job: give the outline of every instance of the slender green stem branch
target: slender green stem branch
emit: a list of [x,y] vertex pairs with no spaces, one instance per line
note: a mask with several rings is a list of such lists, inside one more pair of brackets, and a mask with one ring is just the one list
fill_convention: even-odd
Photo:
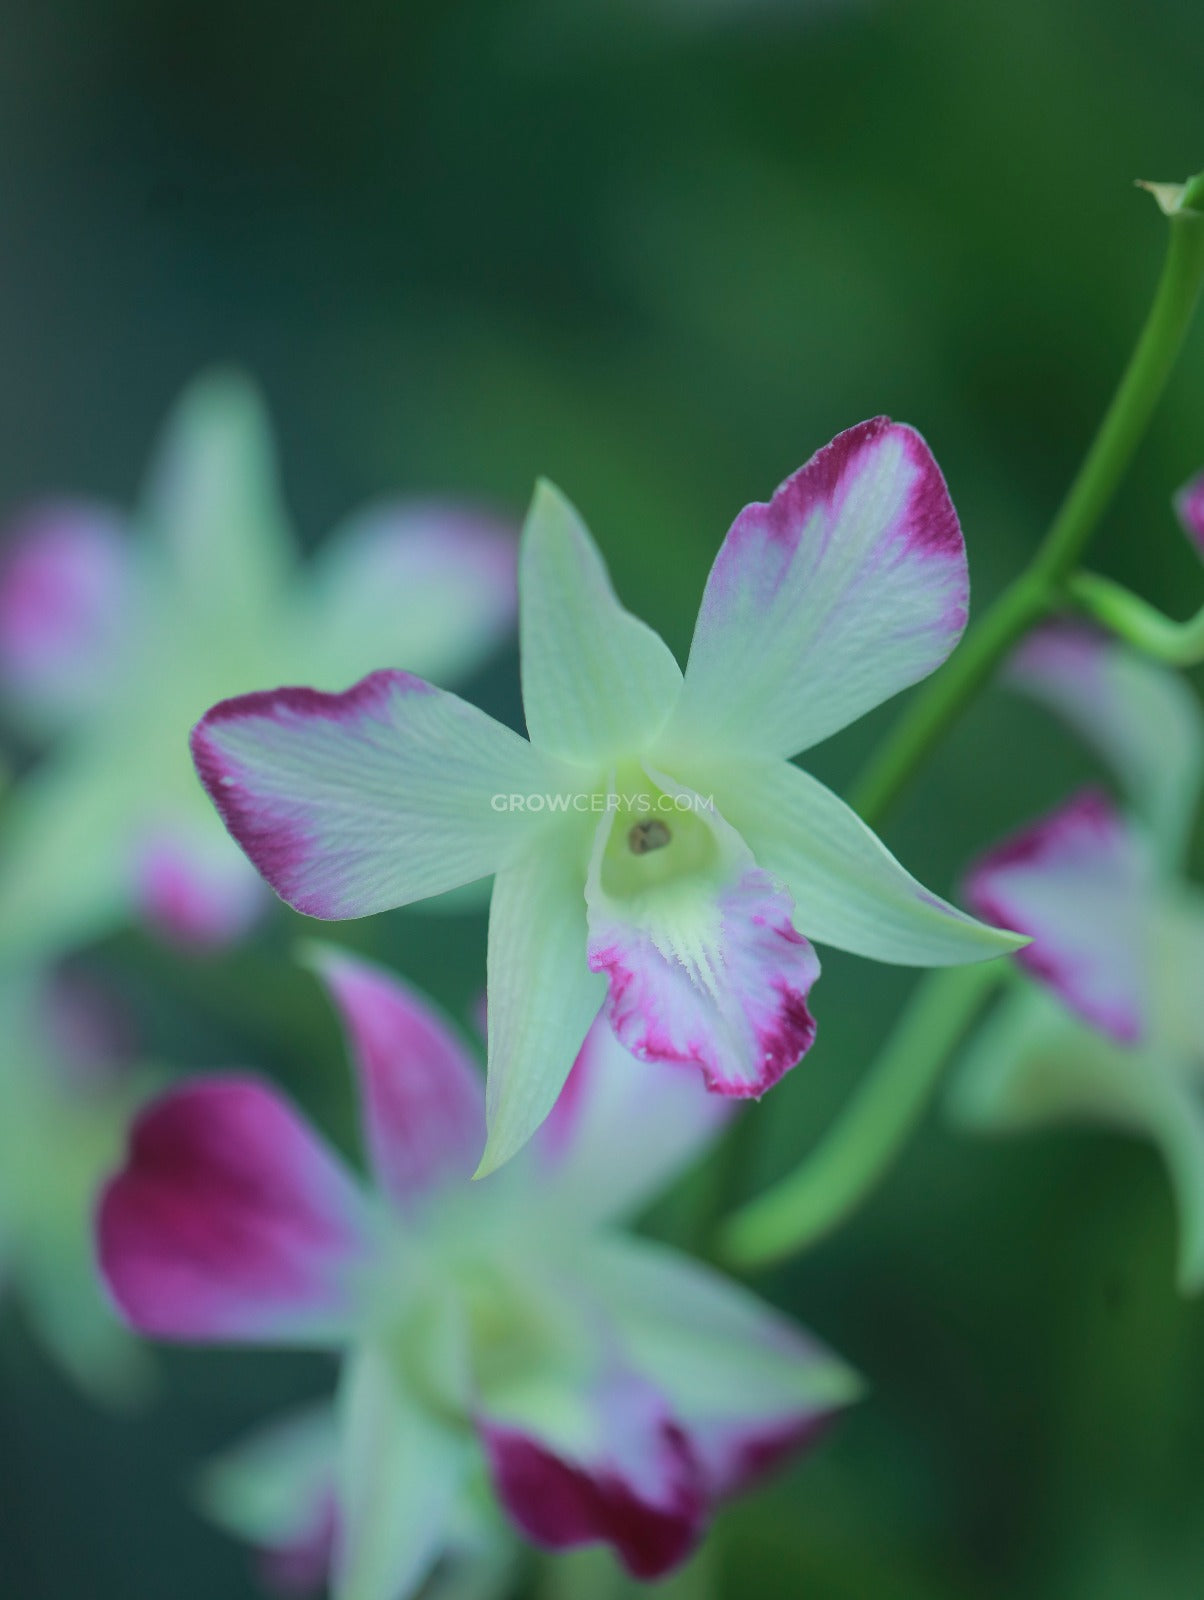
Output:
[[1175,666],[1188,667],[1204,662],[1204,607],[1187,621],[1176,622],[1120,584],[1099,575],[1084,572],[1073,575],[1068,586],[1068,594],[1081,608],[1116,634],[1147,654]]
[[1008,968],[998,960],[980,965],[940,970],[928,975],[916,989],[905,1012],[838,1123],[821,1144],[790,1176],[730,1217],[720,1236],[720,1255],[740,1266],[757,1266],[808,1247],[837,1227],[868,1197],[894,1161],[924,1112],[951,1052]]
[[1136,450],[1172,370],[1194,311],[1204,273],[1204,177],[1201,173],[1178,193],[1169,222],[1170,236],[1164,269],[1144,328],[1098,432],[1048,532],[1026,569],[973,627],[954,656],[925,686],[864,772],[853,793],[853,805],[871,824],[882,816],[920,766],[924,758],[988,678],[1014,642],[1055,603],[1060,588],[1080,558]]

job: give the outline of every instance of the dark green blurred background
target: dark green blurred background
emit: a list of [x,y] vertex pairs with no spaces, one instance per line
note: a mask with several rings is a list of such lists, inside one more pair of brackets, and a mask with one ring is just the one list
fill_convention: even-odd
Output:
[[[307,544],[353,504],[389,489],[472,491],[519,510],[538,472],[557,478],[591,522],[623,596],[684,652],[706,569],[729,520],[846,424],[882,410],[920,426],[944,467],[965,527],[978,605],[1024,560],[1075,466],[1142,317],[1163,248],[1163,223],[1133,178],[1178,179],[1204,164],[1204,9],[1185,0],[843,3],[839,0],[512,0],[331,6],[5,0],[0,30],[0,507],[53,487],[131,498],[157,422],[188,376],[215,357],[243,362],[261,379],[278,425],[290,499]],[[1089,1600],[1193,1600],[1204,1592],[1204,1312],[1174,1297],[1171,1200],[1154,1156],[1113,1136],[1075,1133],[995,1145],[959,1141],[935,1119],[871,1207],[842,1234],[761,1285],[863,1370],[874,1392],[813,1460],[726,1519],[717,1552],[724,1597],[914,1600],[1017,1595]],[[254,1593],[243,1554],[192,1516],[180,1488],[200,1458],[293,1397],[323,1392],[327,1369],[299,1358],[170,1354],[159,1406],[135,1418],[98,1418],[50,1371],[7,1312],[0,1333],[0,1593],[15,1600],[239,1600]],[[315,988],[288,963],[299,920],[281,917],[252,952],[192,965],[130,933],[94,954],[132,1001],[156,1056],[180,1067],[246,1062],[272,1071],[343,1137],[352,1125],[342,1055]],[[946,891],[977,846],[1066,791],[1088,764],[1033,711],[991,693],[967,717],[891,821],[886,837],[924,881]],[[1092,559],[1180,615],[1198,603],[1204,581],[1170,519],[1169,491],[1204,462],[1204,334],[1198,328],[1148,441]],[[912,977],[830,954],[817,996],[821,1043],[785,1085],[754,1111],[762,1181],[803,1150],[868,1064]],[[396,915],[339,934],[388,958],[463,1014],[483,978],[483,922]],[[893,713],[889,706],[818,753],[818,774],[843,786]],[[514,718],[518,695],[512,658],[468,692]]]

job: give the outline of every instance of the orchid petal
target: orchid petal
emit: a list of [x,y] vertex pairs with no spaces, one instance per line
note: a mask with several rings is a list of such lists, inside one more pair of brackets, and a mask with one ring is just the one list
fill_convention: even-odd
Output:
[[1198,1061],[1200,1074],[1204,1077],[1204,983],[1200,982],[1204,967],[1204,895],[1195,886],[1180,882],[1163,890],[1158,902],[1155,921],[1155,941],[1152,965],[1158,1035],[1177,1056]]
[[1204,472],[1201,472],[1180,489],[1174,499],[1175,508],[1184,529],[1197,553],[1204,558]]
[[133,895],[133,866],[131,858],[131,817],[136,815],[140,776],[119,759],[94,747],[81,747],[34,770],[9,796],[0,816],[0,962],[41,960],[87,942],[129,914]]
[[1056,621],[1034,631],[1017,650],[1007,668],[1007,681],[1062,717],[1111,767],[1141,815],[1146,819],[1165,857],[1173,863],[1182,857],[1204,778],[1204,717],[1198,700],[1184,678],[1084,624]]
[[354,1311],[354,1282],[371,1246],[365,1206],[351,1178],[291,1106],[270,1087],[244,1076],[201,1079],[164,1095],[134,1121],[126,1165],[104,1190],[98,1217],[98,1256],[107,1285],[126,1319],[146,1335],[170,1340],[324,1344],[342,1340]]
[[488,1055],[487,1096],[488,1140],[477,1176],[484,1176],[506,1162],[527,1142],[554,1106],[604,996],[604,983],[587,966],[585,906],[582,888],[585,862],[575,859],[574,844],[583,856],[588,842],[576,839],[571,821],[497,874],[490,913],[488,955]]
[[319,686],[333,689],[383,666],[401,668],[442,683],[466,674],[504,639],[515,618],[517,545],[512,528],[498,519],[455,502],[401,500],[383,503],[357,515],[330,537],[315,558],[309,596],[298,631],[298,654]]
[[301,1593],[322,1588],[329,1574],[334,1537],[336,1471],[338,1440],[334,1407],[321,1403],[280,1420],[255,1433],[207,1465],[198,1480],[197,1496],[202,1510],[217,1526],[257,1549],[266,1582],[282,1593]]
[[1017,953],[1017,961],[1092,1025],[1129,1044],[1148,1031],[1153,898],[1151,866],[1140,841],[1100,791],[1088,791],[1008,839],[980,859],[967,877],[966,897],[986,918],[1032,935],[1032,942]]
[[845,1364],[792,1323],[727,1279],[659,1244],[644,1240],[601,1236],[590,1242],[583,1277],[613,1323],[626,1361],[665,1397],[699,1465],[708,1498],[723,1498],[747,1486],[780,1459],[812,1441],[836,1412],[859,1397],[863,1385]]
[[270,902],[260,878],[230,844],[210,812],[198,829],[161,828],[140,840],[135,867],[137,905],[143,920],[169,941],[189,950],[213,949],[235,941],[251,928]]
[[[630,822],[614,809],[599,829],[586,889],[589,912],[589,964],[608,978],[607,1018],[622,1043],[643,1061],[696,1064],[710,1089],[723,1095],[760,1096],[805,1055],[816,1034],[806,997],[820,970],[814,951],[793,926],[791,896],[755,865],[745,844],[718,813],[703,817],[700,797],[679,789],[659,773],[653,777],[660,790],[691,801],[691,814],[673,812],[669,823],[659,822],[669,842],[646,854],[624,849],[623,836]],[[693,867],[688,863],[691,850],[709,859]],[[676,870],[672,853],[679,852],[687,870]]]
[[343,1441],[339,1471],[340,1516],[336,1537],[333,1600],[405,1600],[417,1592],[443,1549],[470,1458],[468,1437],[422,1406],[404,1387],[399,1370],[386,1352],[369,1345],[357,1353],[347,1373],[341,1397]]
[[620,606],[599,552],[576,511],[550,483],[540,481],[522,533],[519,576],[522,686],[527,727],[533,743],[568,760],[605,766],[610,758],[637,750],[664,724],[679,695],[682,673],[659,635]]
[[61,499],[30,506],[5,532],[6,547],[0,566],[0,694],[35,732],[52,731],[95,710],[112,686],[122,664],[132,602],[131,543],[122,520],[106,507]]
[[496,870],[547,818],[497,807],[493,802],[564,787],[563,772],[515,734],[463,701],[405,673],[382,670],[339,695],[288,688],[226,700],[210,710],[193,731],[192,750],[200,777],[231,833],[276,892],[299,911],[328,920],[371,914],[467,884]]
[[256,619],[282,590],[296,553],[282,500],[270,426],[262,400],[252,383],[234,371],[212,371],[195,380],[184,392],[168,420],[148,478],[139,520],[165,559],[169,581],[182,612],[231,632],[237,618]]
[[511,1394],[481,1419],[480,1430],[495,1491],[504,1509],[532,1541],[548,1549],[563,1550],[601,1541],[611,1544],[627,1569],[642,1580],[662,1576],[685,1559],[702,1535],[708,1510],[697,1463],[661,1396],[650,1385],[622,1373],[587,1388],[562,1387],[547,1370],[517,1394]]
[[48,1239],[35,1232],[28,1245],[11,1264],[25,1314],[62,1370],[88,1395],[106,1404],[123,1404],[143,1399],[154,1385],[153,1368],[147,1354],[114,1315],[98,1282],[86,1235],[87,1211],[83,1207],[70,1221],[70,1238],[64,1238],[61,1232]]
[[1014,951],[1023,939],[981,923],[930,892],[904,869],[873,831],[832,791],[797,767],[783,761],[746,761],[736,768],[713,767],[695,783],[713,792],[725,815],[749,845],[758,864],[784,882],[794,897],[796,926],[810,939],[880,961],[912,966],[944,966],[990,959]]
[[953,650],[966,624],[969,580],[961,531],[939,468],[918,432],[880,416],[843,432],[782,484],[768,504],[753,503],[740,513],[722,545],[709,576],[687,666],[685,688],[668,737],[671,743],[790,756],[822,740],[933,671]]
[[434,1007],[392,975],[333,947],[318,947],[309,958],[339,1010],[359,1079],[368,1152],[380,1187],[403,1210],[430,1188],[472,1176],[485,1142],[484,1083],[469,1054],[447,1020]]
[[541,1159],[540,1192],[550,1212],[571,1215],[584,1224],[615,1219],[636,1212],[707,1148],[730,1118],[733,1107],[731,1100],[708,1092],[700,1074],[690,1065],[642,1062],[623,1047],[603,1014],[593,1024],[553,1110],[540,1131],[538,1152]]
[[946,1108],[955,1123],[973,1132],[1002,1133],[1022,1132],[1050,1124],[1079,1122],[1107,1124],[1151,1140],[1161,1152],[1175,1192],[1179,1221],[1179,1287],[1190,1295],[1204,1289],[1204,1112],[1188,1061],[1163,1054],[1157,1046],[1134,1050],[1085,1026],[1043,989],[1027,984],[1004,1001],[978,1030],[961,1060],[950,1087]]

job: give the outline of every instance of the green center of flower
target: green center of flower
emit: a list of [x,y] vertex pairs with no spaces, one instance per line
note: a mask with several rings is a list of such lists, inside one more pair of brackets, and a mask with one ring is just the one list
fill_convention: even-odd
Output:
[[601,865],[601,881],[604,892],[611,897],[628,900],[662,886],[708,873],[718,860],[718,844],[706,813],[691,793],[669,794],[650,782],[641,770],[620,774],[610,799],[615,815]]

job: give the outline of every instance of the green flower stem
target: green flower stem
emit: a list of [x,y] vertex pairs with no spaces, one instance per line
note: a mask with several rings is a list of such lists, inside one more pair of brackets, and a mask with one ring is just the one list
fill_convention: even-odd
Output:
[[1147,654],[1174,666],[1189,667],[1204,661],[1204,608],[1185,622],[1176,622],[1116,582],[1093,573],[1077,573],[1068,584],[1068,594],[1081,608],[1112,631]]
[[1204,173],[1180,189],[1160,188],[1159,203],[1168,211],[1170,235],[1164,269],[1144,328],[1097,434],[1047,534],[1025,570],[967,634],[960,648],[912,702],[855,786],[851,802],[870,823],[879,820],[920,767],[925,757],[986,681],[1013,644],[1054,605],[1067,578],[1075,567],[1135,452],[1176,361],[1204,281]]
[[719,1239],[720,1256],[742,1267],[762,1265],[810,1246],[844,1222],[878,1185],[922,1116],[950,1054],[997,984],[1011,970],[1008,961],[996,960],[982,964],[934,971],[920,982],[904,1013],[844,1114],[819,1147],[779,1184],[735,1213],[722,1228]]

